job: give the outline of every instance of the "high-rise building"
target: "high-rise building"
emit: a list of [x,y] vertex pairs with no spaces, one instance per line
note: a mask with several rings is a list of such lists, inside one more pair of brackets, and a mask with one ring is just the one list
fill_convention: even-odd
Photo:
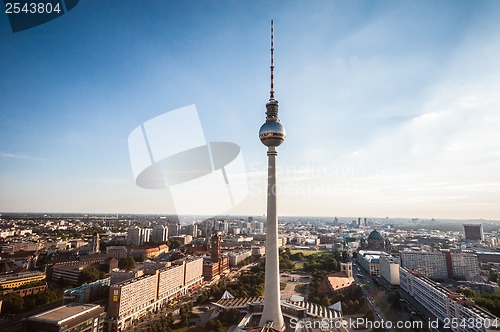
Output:
[[198,237],[198,225],[194,223],[186,226],[185,230],[186,235],[189,235],[193,237],[194,238]]
[[153,227],[152,236],[152,242],[158,243],[160,242],[164,242],[168,240],[168,228],[163,225],[158,224]]
[[279,270],[278,241],[277,195],[276,182],[276,166],[277,152],[276,148],[283,143],[286,135],[285,130],[278,117],[278,109],[279,105],[274,95],[274,25],[271,21],[271,82],[270,97],[269,101],[266,105],[266,121],[261,127],[259,131],[259,137],[262,143],[268,147],[267,155],[268,157],[268,176],[267,199],[266,251],[265,276],[264,307],[260,322],[261,327],[262,326],[272,323],[272,328],[280,331],[284,330],[284,322],[281,308]]
[[431,252],[415,251],[405,250],[400,252],[401,266],[411,269],[418,270],[426,276],[430,278],[437,279],[443,279],[449,277],[449,272],[447,268],[447,264],[445,255],[441,252]]
[[129,227],[127,231],[127,238],[126,240],[128,245],[138,245],[142,244],[142,230],[140,227],[136,226],[131,226],[133,227]]
[[180,235],[180,230],[181,228],[179,223],[175,222],[169,222],[167,228],[168,226],[168,237],[172,237]]
[[434,279],[442,279],[453,276],[457,277],[466,278],[474,277],[479,275],[479,263],[477,255],[471,252],[450,252],[449,250],[436,252],[415,251],[409,250],[400,251],[401,262],[401,266],[418,271],[427,277]]
[[474,277],[479,275],[480,273],[479,263],[477,255],[470,252],[462,252],[460,253],[452,253],[451,256],[452,271],[453,275],[457,277],[468,278]]
[[138,277],[120,282],[116,284],[111,284],[109,294],[108,305],[109,327],[111,331],[128,331],[132,322],[142,317],[149,311],[156,311],[168,303],[171,299],[181,295],[187,294],[190,290],[195,289],[201,285],[203,281],[203,258],[199,257],[189,257],[180,261],[173,262],[171,266],[159,269]]
[[464,239],[470,241],[483,241],[484,239],[483,226],[482,224],[463,224],[464,232]]
[[129,245],[133,245],[137,246],[146,243],[150,242],[151,240],[152,229],[150,228],[141,228],[137,226],[133,226],[128,228],[127,235],[127,244]]
[[211,237],[211,261],[214,262],[218,262],[221,256],[221,236],[217,234]]
[[151,241],[152,229],[150,228],[142,228],[142,235],[141,233],[142,239],[141,244],[147,243]]

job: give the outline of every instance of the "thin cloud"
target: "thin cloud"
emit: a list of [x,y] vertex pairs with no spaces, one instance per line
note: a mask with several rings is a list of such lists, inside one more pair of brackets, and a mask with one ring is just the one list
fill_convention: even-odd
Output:
[[31,156],[23,154],[8,153],[4,152],[0,152],[0,158],[7,159],[15,159],[34,160],[46,160],[46,158],[36,157]]

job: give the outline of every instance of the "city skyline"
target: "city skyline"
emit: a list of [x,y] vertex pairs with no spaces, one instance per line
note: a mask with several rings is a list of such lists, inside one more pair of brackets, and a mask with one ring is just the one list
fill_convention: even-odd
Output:
[[[340,2],[320,1],[311,5],[296,0],[286,4],[262,2],[190,3],[120,2],[111,1],[98,4],[82,2],[67,14],[42,26],[12,34],[5,14],[0,20],[0,33],[4,59],[2,63],[0,129],[0,211],[15,212],[144,213],[175,214],[173,203],[165,192],[141,189],[134,184],[127,148],[128,133],[139,124],[166,111],[195,103],[208,141],[231,141],[242,147],[249,183],[249,197],[227,215],[261,215],[265,213],[266,167],[262,145],[255,137],[262,116],[262,96],[268,94],[268,23],[273,17],[279,34],[277,84],[283,119],[290,134],[278,167],[280,215],[405,217],[500,220],[500,152],[499,113],[500,67],[496,60],[500,54],[499,4],[493,1],[467,2]],[[193,215],[204,215],[193,206]]]

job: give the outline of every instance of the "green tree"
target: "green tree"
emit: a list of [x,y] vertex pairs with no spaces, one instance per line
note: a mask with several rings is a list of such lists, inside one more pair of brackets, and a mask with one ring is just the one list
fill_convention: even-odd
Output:
[[118,263],[118,267],[121,269],[124,269],[129,271],[134,269],[136,266],[136,262],[134,258],[132,257],[128,257],[124,258],[121,258]]
[[2,296],[2,312],[9,314],[17,314],[23,311],[24,309],[24,301],[22,297],[18,294],[16,293],[9,293]]
[[79,284],[90,283],[95,281],[101,279],[105,278],[105,273],[97,269],[92,267],[84,270],[80,273],[78,280]]
[[238,323],[240,320],[241,315],[239,310],[237,309],[226,309],[228,310],[223,310],[219,315],[218,319],[225,325],[229,326]]

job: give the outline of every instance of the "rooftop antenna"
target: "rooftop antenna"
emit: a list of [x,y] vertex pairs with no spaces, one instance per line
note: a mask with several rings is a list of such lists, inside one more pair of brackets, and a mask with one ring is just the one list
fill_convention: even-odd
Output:
[[271,73],[271,83],[270,96],[270,100],[274,100],[275,99],[274,96],[274,22],[272,19],[271,24],[271,67],[270,65]]

